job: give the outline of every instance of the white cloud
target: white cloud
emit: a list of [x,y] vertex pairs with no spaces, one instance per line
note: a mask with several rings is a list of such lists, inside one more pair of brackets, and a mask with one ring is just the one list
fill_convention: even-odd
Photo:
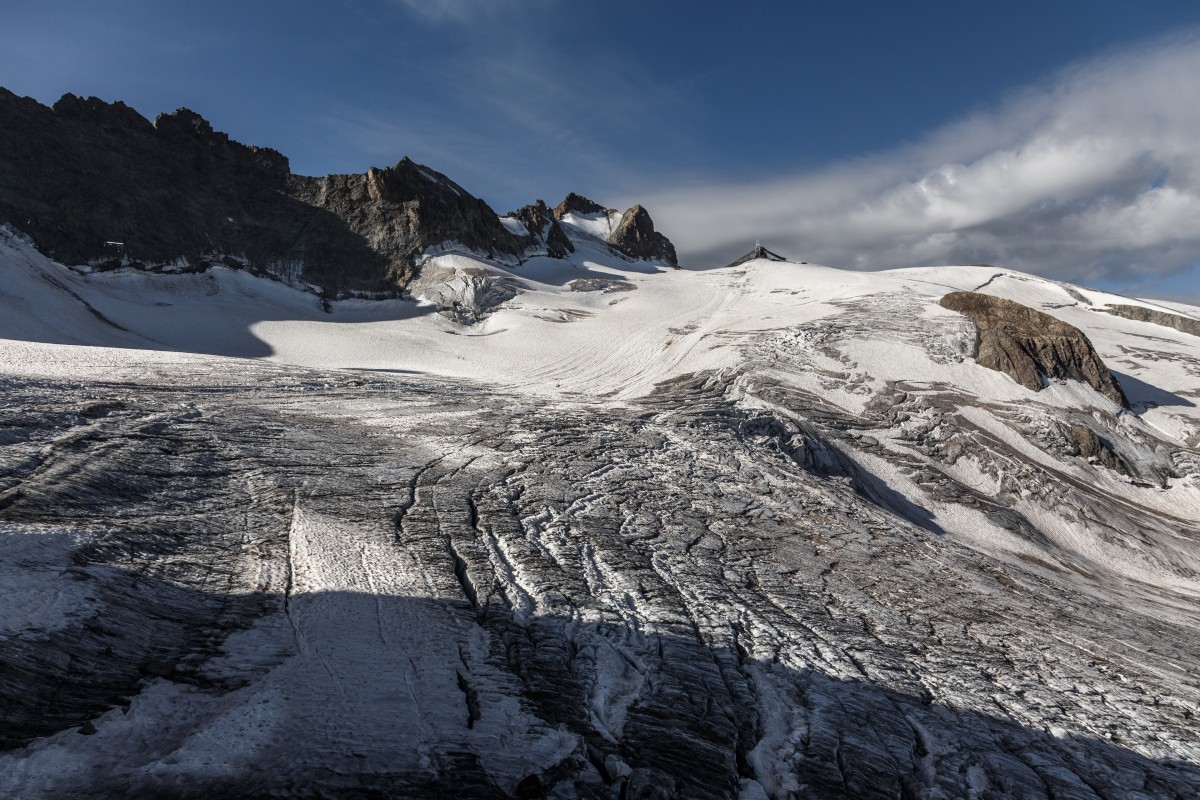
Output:
[[1077,281],[1115,281],[1173,273],[1200,259],[1200,94],[1195,87],[1200,71],[1200,39],[1194,34],[1073,66],[1040,85],[1014,93],[994,107],[934,131],[919,142],[878,155],[835,164],[818,171],[758,183],[690,185],[641,197],[659,224],[678,244],[685,262],[712,263],[741,254],[756,238],[795,258],[849,267],[880,268],[936,263],[988,262]]

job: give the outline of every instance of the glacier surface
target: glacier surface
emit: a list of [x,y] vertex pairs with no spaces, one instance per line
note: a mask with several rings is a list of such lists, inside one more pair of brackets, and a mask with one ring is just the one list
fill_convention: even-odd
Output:
[[[412,285],[413,301],[333,301],[223,267],[198,274],[78,273],[44,258],[16,234],[0,233],[0,593],[0,796],[26,798],[194,797],[1197,798],[1200,785],[1200,338],[1103,310],[1140,302],[1001,269],[956,266],[863,273],[765,259],[701,272],[621,260],[581,236],[571,260],[534,259],[514,269],[448,251],[424,265],[440,279]],[[1084,330],[1131,400],[1131,411],[1070,380],[1033,391],[972,361],[973,325],[936,302],[950,290],[975,290],[1029,304]],[[1088,428],[1126,465],[1124,471],[1082,456],[1072,443],[1071,426]],[[1168,312],[1200,318],[1200,309],[1171,304]]]

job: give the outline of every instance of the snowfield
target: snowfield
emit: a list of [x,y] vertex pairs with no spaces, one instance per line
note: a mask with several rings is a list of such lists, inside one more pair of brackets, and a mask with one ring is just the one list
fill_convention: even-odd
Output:
[[[1111,304],[1139,305],[1199,319],[1200,308],[1124,298],[997,268],[950,266],[867,273],[761,259],[726,269],[686,270],[619,259],[599,243],[615,223],[606,215],[567,215],[578,250],[568,261],[536,257],[515,268],[448,251],[427,260],[408,300],[323,302],[310,292],[223,267],[196,274],[82,273],[46,259],[16,233],[0,230],[0,598],[0,796],[18,798],[196,797],[1200,798],[1200,337],[1104,312]],[[951,290],[981,291],[1040,309],[1085,331],[1131,401],[1131,411],[1072,380],[1033,391],[973,362],[974,325],[936,302]],[[1123,467],[1079,456],[1070,427],[1094,431]]]

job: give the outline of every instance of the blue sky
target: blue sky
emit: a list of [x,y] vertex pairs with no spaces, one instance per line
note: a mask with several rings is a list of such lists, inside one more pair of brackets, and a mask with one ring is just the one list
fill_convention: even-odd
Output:
[[444,172],[503,212],[540,196],[552,203],[572,189],[614,206],[643,201],[689,263],[715,264],[760,240],[788,255],[838,266],[873,268],[956,261],[986,261],[1108,288],[1200,300],[1200,127],[1200,91],[1186,79],[1200,74],[1200,4],[1193,2],[819,2],[570,2],[555,0],[356,0],[177,3],[119,0],[102,3],[45,1],[6,8],[0,36],[0,85],[49,103],[65,92],[123,100],[149,116],[181,106],[192,108],[241,141],[279,148],[299,173],[358,172],[409,156]]

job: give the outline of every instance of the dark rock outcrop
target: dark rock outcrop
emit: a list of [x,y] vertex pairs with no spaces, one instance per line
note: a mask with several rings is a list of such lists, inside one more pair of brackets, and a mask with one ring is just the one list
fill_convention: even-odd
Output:
[[1064,432],[1067,438],[1071,454],[1092,461],[1122,474],[1129,475],[1130,471],[1128,465],[1115,451],[1110,444],[1103,439],[1090,428],[1079,424],[1071,424]]
[[159,117],[154,125],[126,105],[66,95],[51,108],[0,89],[0,219],[32,237],[41,251],[67,264],[125,261],[145,265],[160,265],[183,260],[197,267],[227,254],[264,269],[300,257],[315,228],[330,248],[351,259],[378,262],[364,242],[344,231],[339,237],[336,223],[288,197],[288,160],[275,151],[243,146],[216,132],[194,113],[184,110]]
[[[544,203],[533,204],[521,219],[532,231],[528,237],[509,232],[491,208],[445,176],[405,158],[392,167],[359,174],[308,177],[292,174],[287,158],[274,150],[243,145],[216,131],[203,117],[186,109],[159,116],[153,124],[125,104],[66,95],[51,108],[0,88],[0,220],[31,237],[42,252],[64,263],[101,269],[127,265],[144,269],[201,270],[217,264],[246,269],[293,283],[314,285],[328,296],[398,294],[412,280],[421,256],[428,248],[450,242],[489,257],[518,260],[543,245],[552,256],[563,257],[574,247]],[[572,194],[563,204],[574,209],[591,202]]]
[[756,260],[764,260],[780,262],[786,262],[788,259],[773,252],[761,245],[761,243],[756,243],[755,247],[750,252],[725,266],[728,267],[735,267]]
[[[474,251],[490,256],[517,256],[530,244],[528,239],[511,234],[499,221],[497,214],[483,201],[473,196],[442,174],[404,158],[392,168],[373,169],[362,175],[331,175],[320,178],[292,176],[289,187],[294,197],[341,220],[375,252],[385,259],[388,267],[386,283],[395,286],[405,286],[413,274],[413,265],[426,248],[448,242],[456,242]],[[337,280],[343,266],[334,260],[327,268],[321,263],[309,271],[320,285],[327,285]]]
[[608,244],[629,257],[646,260],[660,260],[678,267],[675,248],[668,238],[656,231],[650,216],[642,206],[636,205],[625,212],[620,223],[608,239]]
[[560,203],[553,211],[554,218],[559,219],[569,213],[576,213],[585,214],[604,213],[612,211],[581,195],[571,192]]
[[631,291],[636,290],[637,286],[627,281],[605,278],[589,277],[572,280],[568,285],[571,291],[580,292],[596,292],[609,293]]
[[[655,230],[652,219],[642,206],[636,205],[624,212],[618,225],[607,239],[608,245],[625,256],[641,260],[663,261],[678,267],[676,250],[668,238]],[[617,213],[615,209],[606,208],[583,196],[572,192],[552,211],[555,220],[561,220],[568,214],[605,214],[611,217]],[[592,239],[590,235],[584,238]]]
[[1148,322],[1168,327],[1195,336],[1200,336],[1200,320],[1193,318],[1140,306],[1126,305],[1112,305],[1102,310],[1113,315],[1136,321]]
[[544,240],[547,250],[549,256],[556,258],[564,258],[569,253],[574,252],[575,248],[573,244],[556,220],[551,219],[549,228]]
[[968,291],[956,291],[946,295],[939,301],[942,307],[968,315],[976,325],[975,359],[980,365],[1006,373],[1023,386],[1035,390],[1044,388],[1044,378],[1063,379],[1070,378],[1084,382],[1123,407],[1129,408],[1128,401],[1119,385],[1082,331],[1049,315],[1010,300]]
[[535,203],[527,205],[507,215],[520,221],[533,237],[542,241],[547,249],[547,254],[555,258],[564,258],[576,249],[559,224],[557,217],[548,207],[543,200],[539,199]]

